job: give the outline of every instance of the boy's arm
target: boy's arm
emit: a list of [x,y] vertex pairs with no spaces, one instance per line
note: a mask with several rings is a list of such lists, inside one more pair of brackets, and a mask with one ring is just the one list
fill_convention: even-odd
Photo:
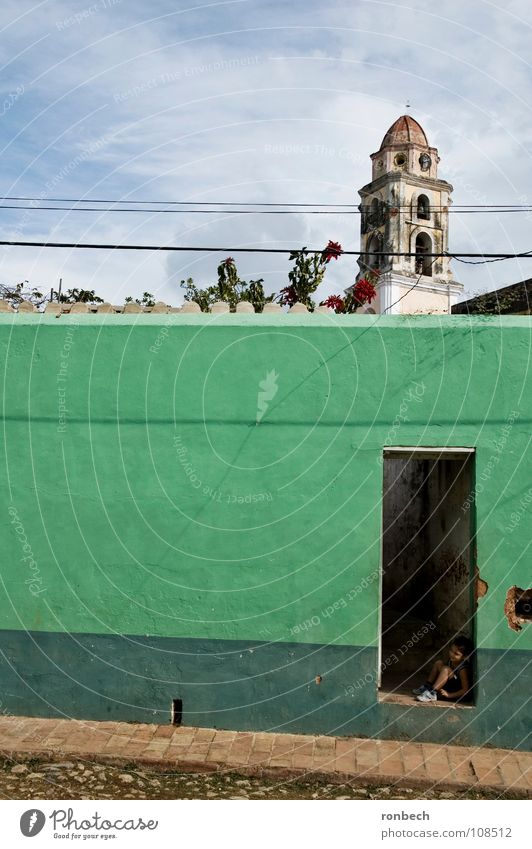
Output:
[[466,667],[459,670],[460,681],[462,686],[460,690],[450,693],[449,693],[444,689],[440,691],[440,695],[444,697],[445,699],[454,701],[466,695],[470,688],[469,676]]

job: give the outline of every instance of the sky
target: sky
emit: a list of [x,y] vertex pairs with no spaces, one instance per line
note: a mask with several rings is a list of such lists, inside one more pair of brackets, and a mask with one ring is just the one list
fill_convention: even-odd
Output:
[[[229,254],[235,256],[241,278],[263,278],[268,293],[287,285],[288,255],[235,254],[237,247],[320,248],[331,238],[351,250],[358,250],[360,221],[358,215],[267,215],[54,211],[42,209],[54,198],[166,201],[220,201],[286,203],[359,203],[358,189],[371,180],[369,155],[378,149],[388,127],[406,110],[423,125],[430,143],[440,151],[439,176],[454,184],[454,204],[532,204],[532,145],[531,80],[532,7],[528,1],[444,0],[434,5],[422,0],[318,0],[295,3],[248,0],[204,3],[197,0],[97,0],[93,2],[2,0],[0,15],[1,100],[0,105],[1,195],[37,198],[30,210],[0,209],[2,239],[224,247],[224,253],[163,253],[0,247],[0,281],[7,284],[25,280],[37,287],[88,288],[116,305],[147,290],[170,305],[182,302],[180,281],[191,276],[201,286],[215,282],[217,263]],[[451,214],[450,251],[532,251],[532,212],[499,214]],[[532,277],[532,258],[472,266],[453,261],[454,276],[465,285],[464,297]],[[357,269],[355,257],[344,257],[330,266],[319,294],[325,296],[352,284]]]

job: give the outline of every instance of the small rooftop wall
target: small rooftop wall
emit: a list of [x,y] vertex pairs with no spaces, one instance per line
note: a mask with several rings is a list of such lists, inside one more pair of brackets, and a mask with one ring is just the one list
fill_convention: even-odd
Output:
[[[202,311],[196,302],[184,302],[180,307],[168,305],[163,302],[157,302],[151,306],[143,306],[133,302],[117,305],[105,302],[100,304],[84,303],[80,302],[68,303],[46,302],[44,314],[58,316],[72,314],[144,314],[198,314]],[[9,301],[0,299],[0,313],[41,313],[33,303],[24,300],[13,306]],[[212,305],[210,312],[214,314],[229,313],[230,308],[227,302],[219,301]],[[254,313],[253,305],[246,301],[241,301],[236,306],[236,314],[242,314]],[[267,303],[264,307],[264,314],[274,314],[284,312],[278,303]],[[296,302],[289,311],[295,313],[308,312],[307,306]],[[317,306],[316,313],[334,313],[328,308]]]

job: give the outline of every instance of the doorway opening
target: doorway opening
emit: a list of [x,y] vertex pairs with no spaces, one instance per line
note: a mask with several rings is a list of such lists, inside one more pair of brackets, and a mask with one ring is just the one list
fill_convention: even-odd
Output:
[[[474,450],[463,448],[386,448],[383,459],[383,505],[379,680],[379,700],[413,703],[411,689],[424,682],[433,662],[440,657],[447,659],[449,646],[454,636],[462,634],[474,640],[474,570],[473,566],[474,508]],[[472,705],[469,697],[458,704]],[[436,704],[449,705],[443,701]]]

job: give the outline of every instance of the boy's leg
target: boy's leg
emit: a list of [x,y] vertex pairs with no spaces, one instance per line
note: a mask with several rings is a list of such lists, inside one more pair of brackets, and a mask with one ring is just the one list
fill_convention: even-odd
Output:
[[433,690],[437,691],[444,688],[449,678],[454,672],[448,667],[442,665],[440,669],[439,673],[436,679],[433,684]]
[[437,660],[433,665],[431,670],[424,684],[419,687],[414,688],[412,691],[413,695],[420,696],[426,691],[434,690],[434,683],[437,679],[443,666],[443,660]]
[[433,665],[430,673],[427,679],[428,683],[434,684],[439,675],[444,664],[442,660],[437,660]]

